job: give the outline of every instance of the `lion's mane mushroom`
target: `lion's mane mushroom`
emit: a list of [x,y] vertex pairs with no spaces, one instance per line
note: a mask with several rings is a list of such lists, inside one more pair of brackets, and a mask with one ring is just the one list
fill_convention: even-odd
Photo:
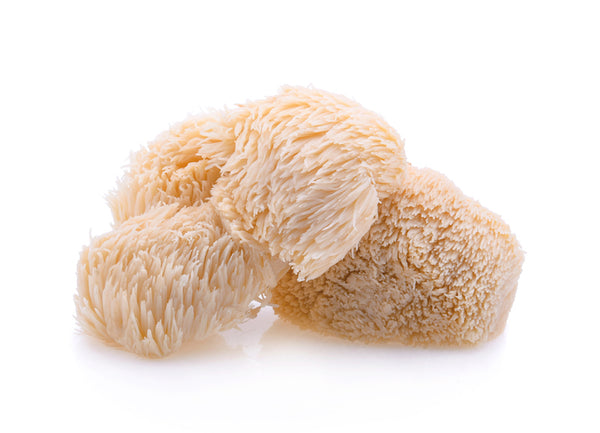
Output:
[[382,200],[378,218],[356,248],[319,277],[308,281],[300,281],[289,271],[272,291],[272,301],[279,316],[302,327],[348,339],[366,341],[396,341],[411,345],[471,345],[497,336],[504,328],[515,294],[523,260],[522,250],[508,226],[496,215],[465,195],[446,177],[432,170],[409,167],[402,184],[393,195]]
[[391,127],[374,114],[347,98],[312,89],[285,88],[281,94],[261,101],[247,103],[230,112],[196,117],[175,127],[133,157],[131,167],[109,200],[115,220],[113,231],[95,238],[82,252],[78,268],[78,292],[75,298],[77,320],[84,331],[144,356],[165,356],[187,341],[198,340],[234,326],[253,314],[252,301],[268,301],[270,290],[290,265],[301,279],[318,277],[355,247],[376,218],[379,199],[389,197],[402,179],[405,163],[403,143]]

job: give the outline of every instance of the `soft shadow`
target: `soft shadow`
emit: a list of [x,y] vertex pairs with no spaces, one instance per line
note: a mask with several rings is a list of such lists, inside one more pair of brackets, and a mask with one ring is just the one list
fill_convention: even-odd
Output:
[[135,362],[133,363],[146,362],[151,364],[166,363],[186,363],[191,362],[196,364],[205,361],[211,362],[217,360],[229,360],[237,358],[244,358],[257,359],[263,346],[261,342],[264,333],[277,319],[271,307],[266,307],[261,310],[256,318],[249,320],[235,328],[221,333],[200,341],[186,343],[177,351],[163,358],[146,358],[130,352],[116,345],[112,346],[100,341],[95,338],[76,332],[73,337],[73,347],[76,357],[84,363],[93,363],[101,361]]
[[466,368],[473,365],[482,366],[491,366],[501,361],[506,345],[506,337],[504,333],[490,341],[473,346],[453,347],[420,347],[408,346],[394,342],[367,343],[350,341],[337,337],[324,335],[310,330],[304,330],[279,318],[262,336],[263,355],[271,355],[287,351],[297,353],[302,352],[310,358],[322,358],[339,357],[343,359],[348,359],[362,360],[366,362],[370,360],[398,362],[409,366],[412,362],[418,363],[433,364],[445,362]]
[[501,358],[506,345],[505,332],[494,340],[476,346],[460,347],[411,347],[396,343],[366,343],[355,342],[302,329],[277,317],[271,307],[264,307],[256,317],[235,328],[201,341],[187,343],[178,351],[164,358],[152,359],[142,357],[118,347],[111,347],[93,338],[83,335],[75,335],[73,345],[76,358],[85,365],[95,368],[100,363],[117,361],[121,363],[135,365],[160,365],[167,364],[191,366],[195,368],[199,365],[216,362],[256,362],[288,353],[302,353],[306,356],[317,359],[335,357],[362,359],[366,361],[373,358],[380,359],[384,358],[398,362],[436,362],[443,360],[467,365],[476,364],[493,364]]

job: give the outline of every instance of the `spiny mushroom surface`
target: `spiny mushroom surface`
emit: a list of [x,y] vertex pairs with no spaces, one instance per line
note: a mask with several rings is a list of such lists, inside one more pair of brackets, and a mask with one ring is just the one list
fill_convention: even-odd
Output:
[[[104,340],[145,356],[163,356],[175,350],[188,340],[198,340],[236,325],[253,314],[252,301],[267,301],[272,288],[290,264],[301,278],[318,276],[355,246],[376,218],[378,199],[388,196],[402,178],[405,162],[402,142],[394,131],[375,115],[348,99],[313,89],[286,88],[280,95],[245,105],[228,113],[215,113],[194,118],[175,127],[132,158],[132,166],[109,199],[115,220],[113,231],[93,239],[82,253],[78,269],[78,292],[75,298],[77,318],[83,330]],[[343,241],[332,242],[337,236],[343,236]]]
[[178,209],[177,205],[161,206],[125,221],[113,231],[93,239],[90,246],[83,250],[78,267],[78,293],[76,303],[78,321],[86,332],[110,344],[116,344],[141,355],[152,357],[164,356],[176,350],[186,341],[197,340],[235,326],[252,315],[252,302],[261,300],[266,287],[272,287],[288,268],[267,253],[234,241],[225,229],[211,201],[198,206]]
[[395,341],[411,345],[470,345],[493,338],[503,331],[515,294],[523,258],[519,244],[507,225],[496,215],[465,195],[444,176],[432,170],[409,167],[403,182],[394,194],[381,201],[378,218],[356,248],[319,277],[308,281],[300,281],[289,271],[272,291],[272,301],[279,316],[302,327],[348,339],[366,341]]
[[346,98],[325,92],[301,88],[285,88],[282,94],[262,101],[246,104],[237,115],[235,151],[225,164],[212,192],[216,205],[233,235],[266,249],[291,266],[300,279],[317,277],[338,261],[359,242],[376,218],[378,201],[396,190],[402,179],[405,160],[403,143],[397,133],[377,115]]
[[213,111],[206,114],[193,116],[175,125],[161,134],[146,147],[131,155],[128,170],[118,182],[116,189],[110,192],[108,202],[116,225],[141,214],[157,206],[168,204],[176,204],[180,206],[197,206],[210,198],[212,188],[221,174],[222,167],[234,152],[235,146],[234,127],[236,123],[235,112],[225,111]]

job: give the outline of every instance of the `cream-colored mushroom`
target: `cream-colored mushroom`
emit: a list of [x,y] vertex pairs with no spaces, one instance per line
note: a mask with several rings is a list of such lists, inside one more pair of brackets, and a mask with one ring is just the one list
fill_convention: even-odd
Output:
[[181,206],[197,206],[210,198],[212,187],[221,174],[221,169],[233,153],[235,146],[235,138],[233,130],[236,120],[231,112],[223,111],[214,111],[206,114],[194,116],[174,125],[167,131],[161,134],[146,147],[131,155],[131,160],[127,172],[118,182],[116,189],[110,192],[108,200],[116,225],[157,206],[168,204],[177,204]]
[[278,315],[302,327],[352,340],[371,341],[395,341],[412,345],[466,345],[478,343],[497,336],[504,328],[515,294],[523,260],[523,253],[514,235],[500,217],[466,196],[444,176],[432,170],[409,167],[404,181],[394,194],[381,201],[378,218],[356,249],[318,278],[302,282],[290,271],[272,291],[272,301]]
[[233,235],[246,242],[255,243],[291,265],[300,280],[315,278],[344,257],[359,241],[376,219],[378,202],[395,191],[402,179],[405,162],[403,143],[395,131],[377,115],[346,98],[317,90],[288,87],[278,96],[243,106],[236,115],[239,120],[235,127],[236,150],[222,168],[223,173],[216,183],[212,193],[216,206]]
[[236,325],[252,314],[252,301],[268,299],[270,290],[290,264],[301,277],[318,277],[356,245],[376,218],[379,199],[390,195],[402,177],[405,161],[402,142],[393,130],[378,117],[348,99],[313,89],[287,88],[280,95],[261,101],[246,104],[228,113],[216,113],[192,119],[177,126],[133,157],[131,168],[109,200],[116,223],[113,231],[97,238],[83,251],[78,269],[77,319],[85,331],[142,355],[161,356],[170,353],[186,341],[203,338]]
[[78,267],[78,293],[75,299],[78,322],[84,331],[110,344],[115,344],[141,355],[153,357],[164,356],[176,350],[184,343],[191,340],[200,340],[217,332],[231,328],[253,315],[253,301],[261,302],[266,288],[272,287],[289,267],[258,249],[234,241],[225,229],[212,203],[209,201],[196,207],[160,206],[125,221],[113,231],[93,239],[90,246],[83,250]]

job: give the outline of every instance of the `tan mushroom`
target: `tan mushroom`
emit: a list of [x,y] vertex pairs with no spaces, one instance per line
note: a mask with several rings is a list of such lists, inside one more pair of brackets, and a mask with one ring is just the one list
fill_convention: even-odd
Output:
[[265,303],[271,299],[279,316],[306,328],[356,341],[391,341],[422,345],[467,345],[481,342],[502,333],[516,290],[523,254],[514,235],[501,219],[461,193],[447,178],[431,170],[406,167],[402,142],[394,131],[377,116],[345,98],[312,89],[286,88],[280,95],[223,112],[196,117],[176,126],[132,157],[132,166],[109,199],[115,220],[114,231],[94,239],[81,255],[77,301],[78,319],[84,330],[143,355],[158,356],[170,353],[186,341],[201,339],[239,323],[254,314],[253,301]]
[[432,170],[409,167],[403,183],[393,195],[382,200],[377,220],[355,250],[319,277],[308,281],[300,281],[289,271],[272,292],[272,301],[279,316],[302,327],[348,339],[364,341],[395,341],[411,345],[468,345],[483,342],[500,334],[504,328],[515,294],[523,260],[523,253],[514,235],[500,217],[466,196],[446,177]]

